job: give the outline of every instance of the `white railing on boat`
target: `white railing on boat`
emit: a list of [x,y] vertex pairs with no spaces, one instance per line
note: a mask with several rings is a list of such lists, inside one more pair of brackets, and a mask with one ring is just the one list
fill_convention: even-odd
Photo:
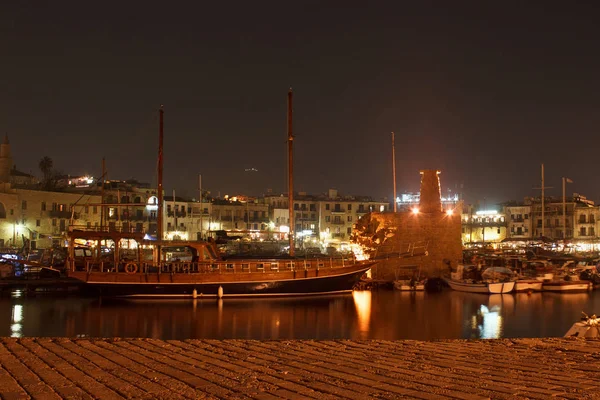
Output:
[[[143,273],[254,273],[271,273],[308,270],[312,269],[339,268],[354,265],[358,262],[353,258],[329,258],[327,259],[279,260],[237,260],[194,262],[178,261],[162,262],[158,265],[151,262],[122,261],[116,270],[113,262],[107,262],[91,260],[86,260],[83,270],[87,272],[117,272],[130,274]],[[72,260],[71,271],[78,270]]]

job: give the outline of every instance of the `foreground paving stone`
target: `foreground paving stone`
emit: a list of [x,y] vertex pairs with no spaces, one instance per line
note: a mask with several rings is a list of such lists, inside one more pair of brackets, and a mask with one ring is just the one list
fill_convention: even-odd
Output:
[[406,398],[429,399],[600,399],[600,340],[575,338],[423,341],[290,340],[265,341],[243,340],[190,340],[182,341],[147,339],[0,338],[0,399],[120,399],[124,398],[169,399],[361,399],[370,398],[387,399]]

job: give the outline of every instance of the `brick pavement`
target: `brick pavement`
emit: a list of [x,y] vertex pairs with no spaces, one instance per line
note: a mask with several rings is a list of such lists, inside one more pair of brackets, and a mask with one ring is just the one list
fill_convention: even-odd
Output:
[[470,399],[495,399],[600,398],[600,340],[571,338],[424,341],[290,340],[265,341],[243,340],[188,340],[184,341],[148,339],[0,338],[0,399],[42,399],[200,398],[213,399],[363,399],[367,398]]

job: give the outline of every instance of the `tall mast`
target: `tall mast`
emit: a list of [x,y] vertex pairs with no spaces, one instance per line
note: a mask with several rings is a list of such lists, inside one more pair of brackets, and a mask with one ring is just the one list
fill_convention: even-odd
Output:
[[291,87],[288,92],[287,128],[288,138],[288,187],[289,209],[289,235],[289,256],[295,256],[295,250],[294,239],[295,233],[295,225],[293,209],[293,136],[293,123],[292,119],[293,107],[293,93]]
[[562,176],[562,197],[563,205],[562,203],[563,208],[562,223],[562,239],[565,240],[566,238],[566,178]]
[[392,158],[393,180],[393,209],[395,214],[397,211],[397,203],[396,198],[397,194],[396,189],[396,175],[395,154],[395,136],[394,132],[391,132],[392,136]]
[[544,164],[542,162],[541,167],[541,187],[533,189],[541,189],[541,237],[543,237],[545,232],[545,189],[550,189],[553,187],[546,187],[545,184],[544,168]]
[[157,239],[162,241],[163,237],[163,140],[164,136],[163,127],[164,114],[163,105],[161,105],[159,111],[159,140],[158,163],[158,189],[157,187],[158,195],[157,224]]
[[101,196],[100,217],[100,225],[101,231],[104,231],[104,224],[105,218],[104,207],[103,202],[104,204],[104,190],[106,175],[105,163],[105,159],[103,156],[102,161],[102,165],[101,186]]
[[541,203],[542,209],[541,213],[542,219],[542,239],[543,239],[545,231],[545,186],[544,169],[544,165],[542,162],[541,167]]

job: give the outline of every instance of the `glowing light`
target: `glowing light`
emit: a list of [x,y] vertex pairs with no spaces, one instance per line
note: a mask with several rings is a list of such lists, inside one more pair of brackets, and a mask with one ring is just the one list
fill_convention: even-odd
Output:
[[384,205],[380,205],[380,212],[384,212],[385,210],[385,206]]
[[167,233],[167,240],[188,240],[188,232],[174,231]]
[[150,211],[154,211],[158,210],[158,198],[155,196],[151,196],[147,201],[146,205],[146,209]]
[[498,212],[495,210],[483,210],[482,211],[478,211],[477,210],[476,215],[496,215]]
[[367,260],[368,256],[364,253],[363,248],[359,245],[355,243],[351,243],[350,247],[355,256],[356,260],[360,261]]
[[413,207],[415,208],[412,208],[412,212],[413,214],[417,214],[419,213],[419,209],[417,207]]
[[281,225],[279,229],[281,233],[289,233],[290,229],[288,226],[282,225]]
[[452,216],[454,212],[455,211],[451,209],[447,209],[449,210],[446,210],[446,214],[449,216]]

